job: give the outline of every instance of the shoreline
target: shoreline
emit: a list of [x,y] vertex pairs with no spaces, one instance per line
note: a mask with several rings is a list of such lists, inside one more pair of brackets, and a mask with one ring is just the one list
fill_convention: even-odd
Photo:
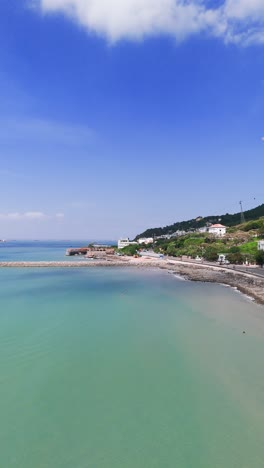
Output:
[[64,261],[38,261],[0,262],[0,268],[83,268],[106,267],[123,267],[146,268],[157,268],[168,271],[181,277],[192,281],[217,283],[235,288],[245,295],[253,299],[258,303],[264,305],[264,276],[258,275],[251,272],[245,272],[234,270],[229,268],[216,265],[200,264],[192,262],[177,260],[152,258],[142,257],[138,258],[128,257],[123,257],[117,258],[116,256],[111,258],[96,260]]

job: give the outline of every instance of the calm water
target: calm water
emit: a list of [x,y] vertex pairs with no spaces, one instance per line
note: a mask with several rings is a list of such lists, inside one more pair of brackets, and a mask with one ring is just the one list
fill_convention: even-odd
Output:
[[[89,245],[89,241],[86,240],[82,241],[66,240],[64,241],[11,241],[3,243],[0,243],[0,261],[70,261],[68,257],[65,256],[66,249],[72,247],[81,247]],[[76,256],[70,258],[71,261],[80,261],[80,257]],[[114,245],[116,241],[104,241],[105,244]]]
[[94,269],[88,270],[40,270],[28,269],[0,270],[0,467],[13,468],[262,468],[264,457],[263,433],[264,429],[264,310],[230,289],[220,286],[179,281],[167,273],[122,269]]

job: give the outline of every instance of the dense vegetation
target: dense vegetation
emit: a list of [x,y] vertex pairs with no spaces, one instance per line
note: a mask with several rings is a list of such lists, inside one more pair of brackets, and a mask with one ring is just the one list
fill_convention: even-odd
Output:
[[263,238],[264,228],[264,217],[257,220],[248,222],[229,229],[227,235],[223,238],[218,238],[206,233],[190,233],[176,238],[166,239],[160,239],[155,242],[154,251],[161,252],[166,255],[178,257],[186,256],[194,258],[198,256],[203,258],[208,261],[217,261],[219,254],[226,254],[228,260],[234,264],[241,264],[246,261],[253,263],[261,264],[264,253],[258,251],[257,246],[258,239]]
[[[221,223],[228,227],[236,226],[240,223],[241,215],[239,212],[235,214],[215,215],[208,216],[204,218],[200,217],[186,221],[178,222],[168,226],[156,228],[151,228],[140,234],[135,238],[137,239],[141,237],[151,237],[165,235],[174,233],[178,230],[183,231],[187,231],[191,229],[195,230],[206,225],[206,223]],[[264,204],[252,209],[245,212],[245,217],[246,221],[254,221],[264,216]],[[264,227],[263,232],[264,234]]]
[[133,256],[136,255],[139,248],[140,247],[136,244],[132,244],[130,245],[125,247],[121,249],[117,249],[117,252],[121,255]]
[[255,262],[258,253],[257,246],[257,240],[251,240],[248,242],[244,239],[243,243],[235,238],[227,238],[219,239],[203,234],[190,234],[171,240],[160,240],[156,242],[154,249],[157,252],[161,252],[166,255],[178,257],[186,256],[194,258],[198,256],[203,258],[208,261],[217,261],[219,254],[226,254],[230,263],[241,264],[247,260],[250,262]]

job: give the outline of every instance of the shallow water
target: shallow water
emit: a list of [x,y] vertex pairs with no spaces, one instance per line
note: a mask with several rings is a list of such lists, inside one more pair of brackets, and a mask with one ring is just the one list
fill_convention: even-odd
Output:
[[262,468],[264,456],[263,432],[264,426],[264,382],[263,367],[264,345],[264,310],[231,289],[218,285],[183,282],[164,272],[121,269],[99,269],[55,270],[24,269],[0,270],[0,466],[11,468],[196,468]]

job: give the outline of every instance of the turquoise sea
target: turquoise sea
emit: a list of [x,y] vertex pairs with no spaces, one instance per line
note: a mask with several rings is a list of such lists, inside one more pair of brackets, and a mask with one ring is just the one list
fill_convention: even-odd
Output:
[[0,468],[13,468],[262,468],[264,457],[264,376],[263,369],[264,347],[264,309],[233,290],[219,285],[185,282],[166,272],[123,268],[71,269],[0,269]]

